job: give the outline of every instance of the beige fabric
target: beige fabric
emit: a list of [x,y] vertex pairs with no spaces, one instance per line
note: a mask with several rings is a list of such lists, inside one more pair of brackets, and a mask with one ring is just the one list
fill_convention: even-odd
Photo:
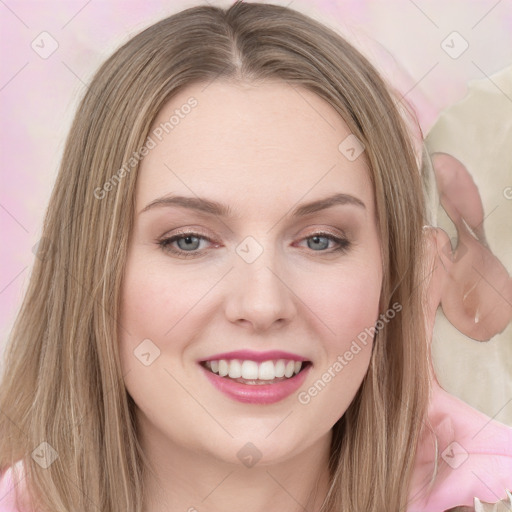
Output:
[[[485,79],[469,81],[466,98],[444,110],[426,138],[426,144],[430,154],[437,152],[449,153],[461,161],[467,168],[479,189],[485,212],[484,226],[490,248],[512,275],[512,65]],[[468,338],[451,325],[439,307],[437,314],[432,347],[433,361],[437,377],[443,388],[489,416],[512,426],[512,324],[488,342],[479,342]],[[437,212],[437,225],[446,231],[452,240],[456,238],[456,229],[440,205]]]

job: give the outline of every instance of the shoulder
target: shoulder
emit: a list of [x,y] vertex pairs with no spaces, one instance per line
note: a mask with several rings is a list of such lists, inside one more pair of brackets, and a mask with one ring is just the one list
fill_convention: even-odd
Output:
[[[444,390],[434,381],[432,388],[428,417],[418,448],[410,495],[410,508],[407,512],[436,512],[460,505],[473,506],[475,497],[485,502],[495,503],[498,499],[506,499],[506,490],[512,486],[512,428],[489,417]],[[432,480],[435,465],[437,465],[437,476]]]
[[23,495],[24,489],[24,481],[23,468],[21,462],[19,462],[14,466],[6,469],[2,472],[0,472],[0,512],[23,512],[23,510],[17,507],[17,498],[19,494]]

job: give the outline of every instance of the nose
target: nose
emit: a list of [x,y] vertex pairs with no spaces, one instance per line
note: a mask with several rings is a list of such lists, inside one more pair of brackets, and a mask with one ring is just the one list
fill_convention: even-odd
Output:
[[282,262],[278,261],[273,251],[266,249],[255,261],[249,263],[239,256],[235,255],[234,269],[229,273],[229,287],[226,294],[226,316],[231,322],[251,327],[254,331],[264,331],[270,329],[274,326],[281,326],[290,322],[297,312],[293,293],[287,278],[289,274],[285,271]]

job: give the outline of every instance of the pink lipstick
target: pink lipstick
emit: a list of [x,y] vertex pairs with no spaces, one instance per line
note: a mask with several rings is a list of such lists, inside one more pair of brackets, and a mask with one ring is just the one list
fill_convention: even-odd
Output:
[[232,399],[243,403],[264,404],[271,404],[284,399],[292,394],[301,386],[310,370],[312,363],[302,356],[281,351],[256,352],[243,350],[213,355],[198,362],[201,370],[212,384],[220,391]]

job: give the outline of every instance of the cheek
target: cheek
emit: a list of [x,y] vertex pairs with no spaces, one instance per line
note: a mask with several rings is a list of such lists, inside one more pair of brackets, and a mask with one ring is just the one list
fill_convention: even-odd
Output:
[[303,293],[308,299],[307,304],[324,326],[323,331],[327,333],[325,339],[328,351],[337,350],[343,350],[345,346],[350,345],[350,341],[369,328],[374,326],[379,316],[379,305],[382,281],[382,276],[375,261],[368,264],[346,265],[338,272],[330,270],[322,281],[318,273],[314,278],[302,282],[305,286]]
[[158,345],[164,346],[167,340],[171,337],[175,340],[180,339],[174,335],[179,329],[180,333],[189,324],[186,320],[187,316],[198,302],[208,291],[208,283],[197,279],[185,272],[174,272],[170,274],[168,269],[153,266],[149,267],[142,261],[134,260],[128,262],[122,290],[122,304],[121,309],[122,325],[125,329],[124,335],[126,340],[126,330],[130,333],[129,338],[134,342],[147,338],[154,340]]
[[352,266],[350,270],[330,274],[330,279],[322,286],[312,283],[309,305],[313,311],[318,312],[324,326],[321,331],[327,334],[323,338],[322,356],[315,368],[314,375],[301,390],[297,397],[306,418],[319,429],[328,430],[344,414],[354,398],[367,372],[371,356],[374,327],[379,315],[378,309],[381,289],[381,274],[374,265],[365,267]]
[[326,428],[330,428],[344,413],[349,406],[358,390],[368,369],[371,355],[375,324],[379,316],[379,304],[382,281],[382,275],[379,265],[381,260],[368,258],[360,261],[345,261],[343,266],[336,273],[331,270],[323,278],[317,273],[314,279],[302,282],[309,291],[307,305],[315,314],[315,320],[319,331],[326,334],[322,338],[321,356],[316,367],[314,374],[298,396],[298,400],[305,408],[304,413],[312,418],[321,416]]
[[174,374],[174,367],[181,365],[181,358],[188,342],[197,332],[197,323],[192,321],[194,309],[201,297],[207,293],[207,283],[192,278],[190,274],[175,272],[171,274],[166,266],[155,264],[148,265],[148,258],[141,256],[128,258],[121,291],[121,324],[119,342],[119,351],[126,389],[150,423],[165,428],[172,420],[172,415],[169,408],[170,396],[174,397],[175,406],[179,409],[183,392],[180,386],[170,375]]

